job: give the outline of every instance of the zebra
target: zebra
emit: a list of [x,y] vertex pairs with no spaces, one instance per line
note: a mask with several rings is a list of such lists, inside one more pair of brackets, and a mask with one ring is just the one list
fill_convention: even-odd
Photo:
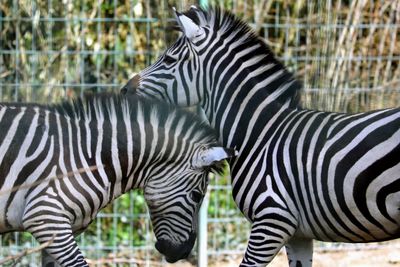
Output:
[[[155,245],[157,250],[165,256],[169,263],[188,257],[196,238],[196,219],[208,182],[208,173],[212,171],[221,172],[224,167],[224,160],[234,156],[234,151],[219,145],[213,129],[192,114],[178,110],[158,101],[150,101],[139,97],[121,96],[117,94],[105,94],[66,101],[52,105],[22,104],[0,104],[0,233],[16,231],[28,231],[41,244],[49,244],[42,255],[53,259],[61,266],[88,266],[73,237],[82,232],[91,222],[99,211],[118,197],[132,189],[143,189],[157,241]],[[47,257],[41,262],[50,262]]]
[[285,246],[290,266],[312,266],[313,240],[333,242],[366,242],[390,240],[400,237],[400,109],[396,108],[353,114],[337,113],[303,109],[300,104],[301,83],[277,60],[268,46],[247,24],[229,12],[216,8],[203,9],[192,6],[187,12],[174,12],[182,34],[177,41],[162,54],[156,62],[134,76],[120,91],[126,94],[136,94],[150,98],[156,98],[181,106],[200,105],[222,144],[238,150],[238,156],[230,162],[232,195],[238,208],[252,224],[248,243],[240,266],[267,266],[281,248]]

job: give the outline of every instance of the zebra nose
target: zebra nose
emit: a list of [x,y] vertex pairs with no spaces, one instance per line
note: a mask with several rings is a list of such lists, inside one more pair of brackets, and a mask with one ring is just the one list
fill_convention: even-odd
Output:
[[120,90],[122,94],[131,93],[136,93],[136,89],[138,88],[140,79],[140,75],[138,74],[135,75],[135,76],[128,81],[126,85],[121,88]]
[[155,245],[156,249],[162,254],[166,257],[167,262],[172,263],[173,263],[181,259],[187,258],[193,248],[196,237],[196,233],[190,233],[189,239],[184,242],[180,244],[171,243],[170,241],[163,239],[158,240]]

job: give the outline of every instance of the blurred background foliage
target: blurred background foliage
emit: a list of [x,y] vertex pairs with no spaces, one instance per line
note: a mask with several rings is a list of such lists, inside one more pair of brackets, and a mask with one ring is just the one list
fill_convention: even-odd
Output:
[[[82,95],[87,92],[116,91],[134,74],[155,60],[162,51],[177,38],[177,33],[170,30],[173,21],[172,6],[182,11],[198,1],[173,0],[1,0],[0,5],[0,101],[8,101],[52,103],[60,99]],[[304,82],[303,107],[343,112],[356,112],[400,105],[400,0],[224,0],[208,0],[209,4],[225,8],[247,21],[267,42],[280,60]],[[143,197],[140,192],[134,192],[129,195],[122,197],[103,211],[80,239],[80,244],[88,258],[97,259],[100,266],[107,263],[100,259],[118,258],[134,264],[146,262],[147,267],[160,264],[159,254],[154,251],[152,234]],[[217,257],[242,253],[247,239],[249,226],[236,208],[230,193],[229,177],[211,180],[208,224],[210,256]],[[11,233],[3,236],[0,245],[0,255],[6,255],[34,243],[29,234]],[[36,254],[21,262],[30,266],[38,259]]]
[[[155,59],[166,46],[174,41],[177,35],[168,28],[173,23],[172,6],[182,10],[197,2],[193,1],[139,0],[76,0],[53,1],[2,0],[0,6],[0,99],[4,101],[32,101],[47,102],[79,94],[87,90],[107,90],[118,89],[121,83]],[[400,70],[400,42],[399,38],[400,10],[400,1],[396,0],[340,0],[301,0],[297,1],[281,0],[227,0],[223,1],[209,0],[210,4],[220,6],[230,10],[251,24],[273,49],[278,56],[305,84],[304,102],[306,107],[343,111],[359,111],[397,105]]]

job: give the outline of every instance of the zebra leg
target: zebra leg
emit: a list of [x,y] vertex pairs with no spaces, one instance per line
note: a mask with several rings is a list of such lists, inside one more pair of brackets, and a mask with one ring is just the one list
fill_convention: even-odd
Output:
[[286,231],[281,228],[277,229],[276,224],[276,220],[272,219],[260,221],[255,221],[252,226],[251,232],[246,251],[245,255],[240,265],[241,267],[248,266],[255,266],[260,267],[265,266],[270,263],[286,242],[290,238],[295,229]]
[[[35,231],[31,232],[34,237],[42,244],[48,242],[50,243],[45,249],[46,254],[44,259],[45,267],[55,266],[70,267],[89,267],[80,251],[74,238],[71,230],[65,229],[57,229],[53,226],[48,225],[44,224],[44,231]],[[53,229],[55,234],[49,233],[47,229]],[[49,261],[49,255],[53,260],[53,261]],[[55,264],[54,259],[58,264]]]
[[[47,250],[43,250],[41,251],[42,267],[62,267],[45,251]],[[74,235],[75,237],[82,233],[83,231],[82,229],[81,231],[74,233]]]
[[[54,261],[49,260],[49,256],[57,262],[61,267],[89,267],[78,247],[73,235],[69,222],[67,222],[65,217],[56,218],[54,213],[47,216],[42,213],[40,216],[36,216],[32,219],[24,220],[23,224],[26,231],[30,232],[40,244],[47,244],[45,251],[46,254],[42,260],[42,264],[50,264],[48,265],[44,265],[45,267],[49,266],[50,267]],[[42,217],[49,217],[52,221],[47,221]]]
[[289,241],[286,245],[286,251],[288,258],[289,262],[289,266],[294,267],[311,267],[312,265],[313,244],[313,240],[311,239],[292,238]]

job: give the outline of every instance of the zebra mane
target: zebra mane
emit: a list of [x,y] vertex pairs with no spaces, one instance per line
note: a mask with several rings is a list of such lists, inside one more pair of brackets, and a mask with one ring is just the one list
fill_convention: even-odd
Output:
[[56,112],[61,115],[74,119],[86,119],[95,120],[100,117],[106,120],[111,120],[114,118],[121,121],[127,118],[143,120],[144,124],[149,123],[156,123],[159,128],[167,127],[167,121],[173,119],[173,123],[169,126],[171,131],[178,129],[179,122],[185,121],[184,126],[185,128],[193,127],[197,137],[188,137],[198,140],[213,142],[216,140],[215,131],[203,120],[192,112],[188,112],[158,100],[149,99],[135,95],[124,95],[112,93],[101,93],[99,94],[91,94],[71,100],[65,100],[60,103],[46,106],[50,110]]
[[196,23],[201,26],[209,26],[213,32],[219,32],[221,36],[228,36],[230,37],[235,36],[231,42],[237,41],[251,45],[251,44],[255,44],[259,45],[261,53],[253,56],[261,56],[263,65],[274,64],[277,70],[283,70],[287,76],[287,82],[292,84],[285,95],[287,99],[291,99],[295,107],[300,107],[300,92],[303,87],[302,82],[294,78],[293,74],[289,72],[285,66],[276,58],[273,52],[264,39],[259,36],[250,25],[230,12],[231,11],[223,10],[218,7],[210,7],[206,9],[198,7],[196,8],[192,8],[182,13],[190,18]]

